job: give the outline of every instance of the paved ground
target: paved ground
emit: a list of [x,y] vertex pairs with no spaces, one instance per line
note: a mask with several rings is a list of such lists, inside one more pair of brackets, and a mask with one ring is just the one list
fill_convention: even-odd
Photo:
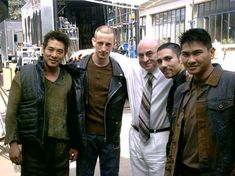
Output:
[[[128,135],[131,122],[131,117],[130,110],[128,106],[128,104],[126,104],[126,108],[124,110],[123,117],[123,121],[121,135],[121,153],[120,170],[119,175],[122,176],[132,176],[130,165],[129,154],[129,148]],[[1,123],[0,122],[0,171],[0,175],[3,176],[19,176],[20,174],[20,167],[18,166],[14,166],[10,161],[8,158],[8,147],[4,145],[3,140],[1,136],[3,136],[4,130],[4,126],[1,125]],[[3,122],[4,120],[5,112],[6,110],[4,101],[6,97],[4,93],[8,94],[8,91],[3,90],[5,92],[1,94],[5,97],[3,98],[1,95],[0,100],[0,115],[2,116]],[[70,164],[70,176],[75,176],[75,171],[76,167],[75,162],[74,162]],[[99,168],[97,163],[97,165],[95,175],[95,176],[99,176]],[[2,81],[2,75],[0,75],[0,87],[1,89],[3,84]]]

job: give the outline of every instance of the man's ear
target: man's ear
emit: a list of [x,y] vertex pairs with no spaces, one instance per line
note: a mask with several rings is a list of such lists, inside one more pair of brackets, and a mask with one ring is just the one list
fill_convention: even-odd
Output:
[[95,38],[93,36],[92,40],[92,44],[95,48]]
[[215,55],[216,49],[213,47],[212,47],[209,52],[210,52],[210,58],[213,59]]

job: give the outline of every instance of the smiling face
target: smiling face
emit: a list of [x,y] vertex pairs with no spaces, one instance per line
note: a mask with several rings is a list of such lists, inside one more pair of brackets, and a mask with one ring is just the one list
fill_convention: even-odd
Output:
[[177,55],[173,50],[168,48],[164,48],[164,49],[159,50],[157,54],[157,63],[159,67],[159,68],[162,72],[166,78],[172,78],[178,74],[183,68],[182,64],[180,63],[180,59]]
[[159,45],[157,41],[151,40],[142,40],[138,45],[137,49],[138,51],[139,63],[143,69],[144,68],[147,72],[153,72],[154,70],[157,66],[157,61],[156,63],[157,57],[157,49]]
[[194,76],[194,78],[199,80],[207,77],[213,68],[212,63],[211,65],[211,60],[214,56],[214,54],[215,50],[212,48],[208,49],[202,42],[195,41],[193,42],[187,42],[182,45],[181,58],[182,62],[188,73]]
[[43,46],[43,56],[45,64],[45,67],[50,68],[55,68],[59,67],[59,65],[63,60],[66,54],[65,49],[65,45],[61,42],[55,39],[49,39],[47,44],[44,48]]

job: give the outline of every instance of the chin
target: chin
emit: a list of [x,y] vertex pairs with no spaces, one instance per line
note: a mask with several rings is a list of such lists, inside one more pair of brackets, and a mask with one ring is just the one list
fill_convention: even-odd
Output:
[[59,64],[48,64],[48,66],[52,68],[55,67],[59,67]]

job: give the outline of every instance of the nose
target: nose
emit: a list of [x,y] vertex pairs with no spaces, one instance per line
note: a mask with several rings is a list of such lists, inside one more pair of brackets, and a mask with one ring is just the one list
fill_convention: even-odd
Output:
[[188,57],[187,61],[189,62],[187,63],[194,63],[195,62],[195,58],[193,54],[190,54]]
[[56,50],[55,50],[51,52],[51,56],[54,57],[58,56],[57,55],[57,54]]
[[107,47],[105,43],[103,44],[102,44],[101,48],[104,50],[106,50]]
[[143,60],[144,62],[148,62],[149,60],[149,59],[144,53]]
[[162,61],[161,66],[163,67],[167,67],[167,62],[163,60]]

